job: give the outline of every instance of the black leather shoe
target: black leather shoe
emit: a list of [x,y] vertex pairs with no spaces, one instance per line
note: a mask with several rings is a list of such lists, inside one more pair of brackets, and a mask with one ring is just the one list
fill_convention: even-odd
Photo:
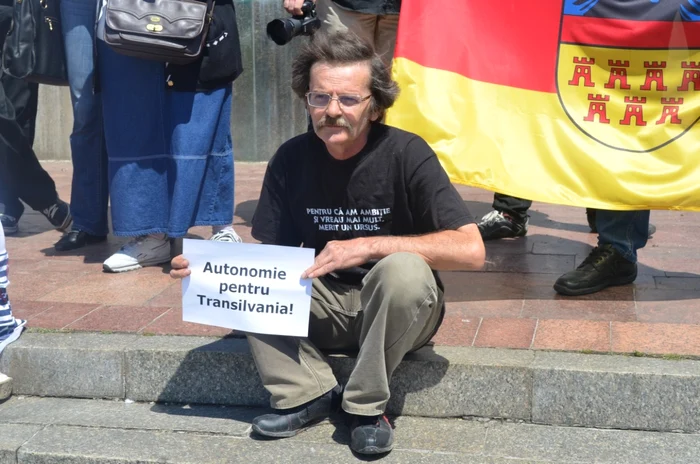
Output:
[[357,453],[368,455],[386,453],[392,450],[394,439],[394,432],[392,427],[385,415],[368,417],[353,415],[353,422],[351,426],[351,449]]
[[587,258],[580,264],[576,270],[567,273],[558,278],[553,288],[562,295],[575,296],[593,293],[597,292],[609,286],[629,284],[635,280],[637,275],[637,264],[625,259],[622,254],[610,245],[605,245],[594,248]]
[[55,251],[68,251],[81,248],[87,245],[102,242],[106,240],[107,236],[93,235],[80,230],[72,230],[65,235],[54,245]]
[[330,415],[338,411],[341,403],[342,391],[340,387],[336,386],[335,388],[322,396],[303,405],[290,409],[280,411],[280,414],[267,414],[255,418],[252,423],[252,430],[256,433],[263,436],[276,438],[291,437],[308,428],[330,417]]

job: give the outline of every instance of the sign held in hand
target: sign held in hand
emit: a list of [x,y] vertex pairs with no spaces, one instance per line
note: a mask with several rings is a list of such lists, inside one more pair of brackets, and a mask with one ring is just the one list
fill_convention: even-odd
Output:
[[230,328],[244,332],[306,337],[308,332],[311,290],[311,279],[301,279],[302,272],[312,265],[314,260],[314,250],[310,249],[254,244],[231,243],[185,239],[183,243],[183,254],[190,264],[191,275],[183,280],[183,321]]

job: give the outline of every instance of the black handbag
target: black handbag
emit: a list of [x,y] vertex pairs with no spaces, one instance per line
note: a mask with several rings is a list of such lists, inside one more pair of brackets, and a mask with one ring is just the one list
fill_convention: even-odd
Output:
[[203,85],[214,84],[218,82],[235,80],[243,71],[241,50],[235,8],[232,0],[217,0],[214,4],[211,23],[202,55],[202,61],[199,72],[199,79]]
[[60,20],[59,0],[15,0],[12,23],[4,44],[2,52],[2,68],[3,72],[15,78],[48,85],[68,85],[64,46]]
[[104,41],[114,50],[119,53],[140,58],[179,64],[185,64],[195,61],[201,55],[211,18],[213,0],[208,0],[206,3],[192,0],[108,0],[105,10]]

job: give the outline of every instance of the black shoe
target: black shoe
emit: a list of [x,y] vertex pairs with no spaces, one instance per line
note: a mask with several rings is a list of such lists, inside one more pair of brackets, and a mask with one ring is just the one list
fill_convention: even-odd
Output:
[[263,436],[276,438],[291,437],[312,426],[326,419],[339,410],[342,396],[342,389],[338,386],[322,396],[303,405],[287,410],[281,410],[279,414],[267,414],[255,418],[252,423],[252,430],[256,433]]
[[58,199],[56,203],[41,211],[41,212],[58,231],[67,231],[72,225],[72,218],[69,205],[65,202],[59,199]]
[[625,259],[622,254],[610,245],[605,245],[594,248],[587,258],[580,264],[576,270],[567,273],[558,278],[553,288],[562,295],[575,296],[588,294],[597,292],[609,286],[622,285],[632,283],[637,277],[637,264]]
[[382,415],[378,416],[361,416],[353,415],[353,422],[351,428],[351,442],[350,446],[353,451],[362,454],[379,454],[386,453],[392,450],[394,439],[394,431],[386,416]]
[[72,230],[65,235],[54,245],[55,251],[68,251],[81,248],[87,245],[101,242],[106,240],[107,236],[93,235],[80,230]]
[[483,240],[492,240],[506,238],[512,238],[524,236],[527,232],[528,223],[528,219],[520,220],[499,211],[494,210],[482,217],[481,221],[477,225]]
[[[597,233],[596,220],[596,210],[591,208],[586,208],[586,214],[587,220],[591,233]],[[648,238],[652,238],[653,234],[658,230],[654,224],[649,223],[648,228]]]
[[9,216],[4,214],[0,214],[0,222],[4,231],[4,234],[9,236],[18,233],[18,219],[12,216]]

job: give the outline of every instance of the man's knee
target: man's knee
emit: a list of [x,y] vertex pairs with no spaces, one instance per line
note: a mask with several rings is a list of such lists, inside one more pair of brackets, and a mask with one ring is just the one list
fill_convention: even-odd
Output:
[[420,256],[412,253],[401,252],[390,255],[379,261],[365,278],[363,282],[365,286],[380,286],[384,292],[390,292],[398,297],[402,297],[409,301],[426,297],[426,291],[436,292],[436,285],[435,278],[429,266]]

